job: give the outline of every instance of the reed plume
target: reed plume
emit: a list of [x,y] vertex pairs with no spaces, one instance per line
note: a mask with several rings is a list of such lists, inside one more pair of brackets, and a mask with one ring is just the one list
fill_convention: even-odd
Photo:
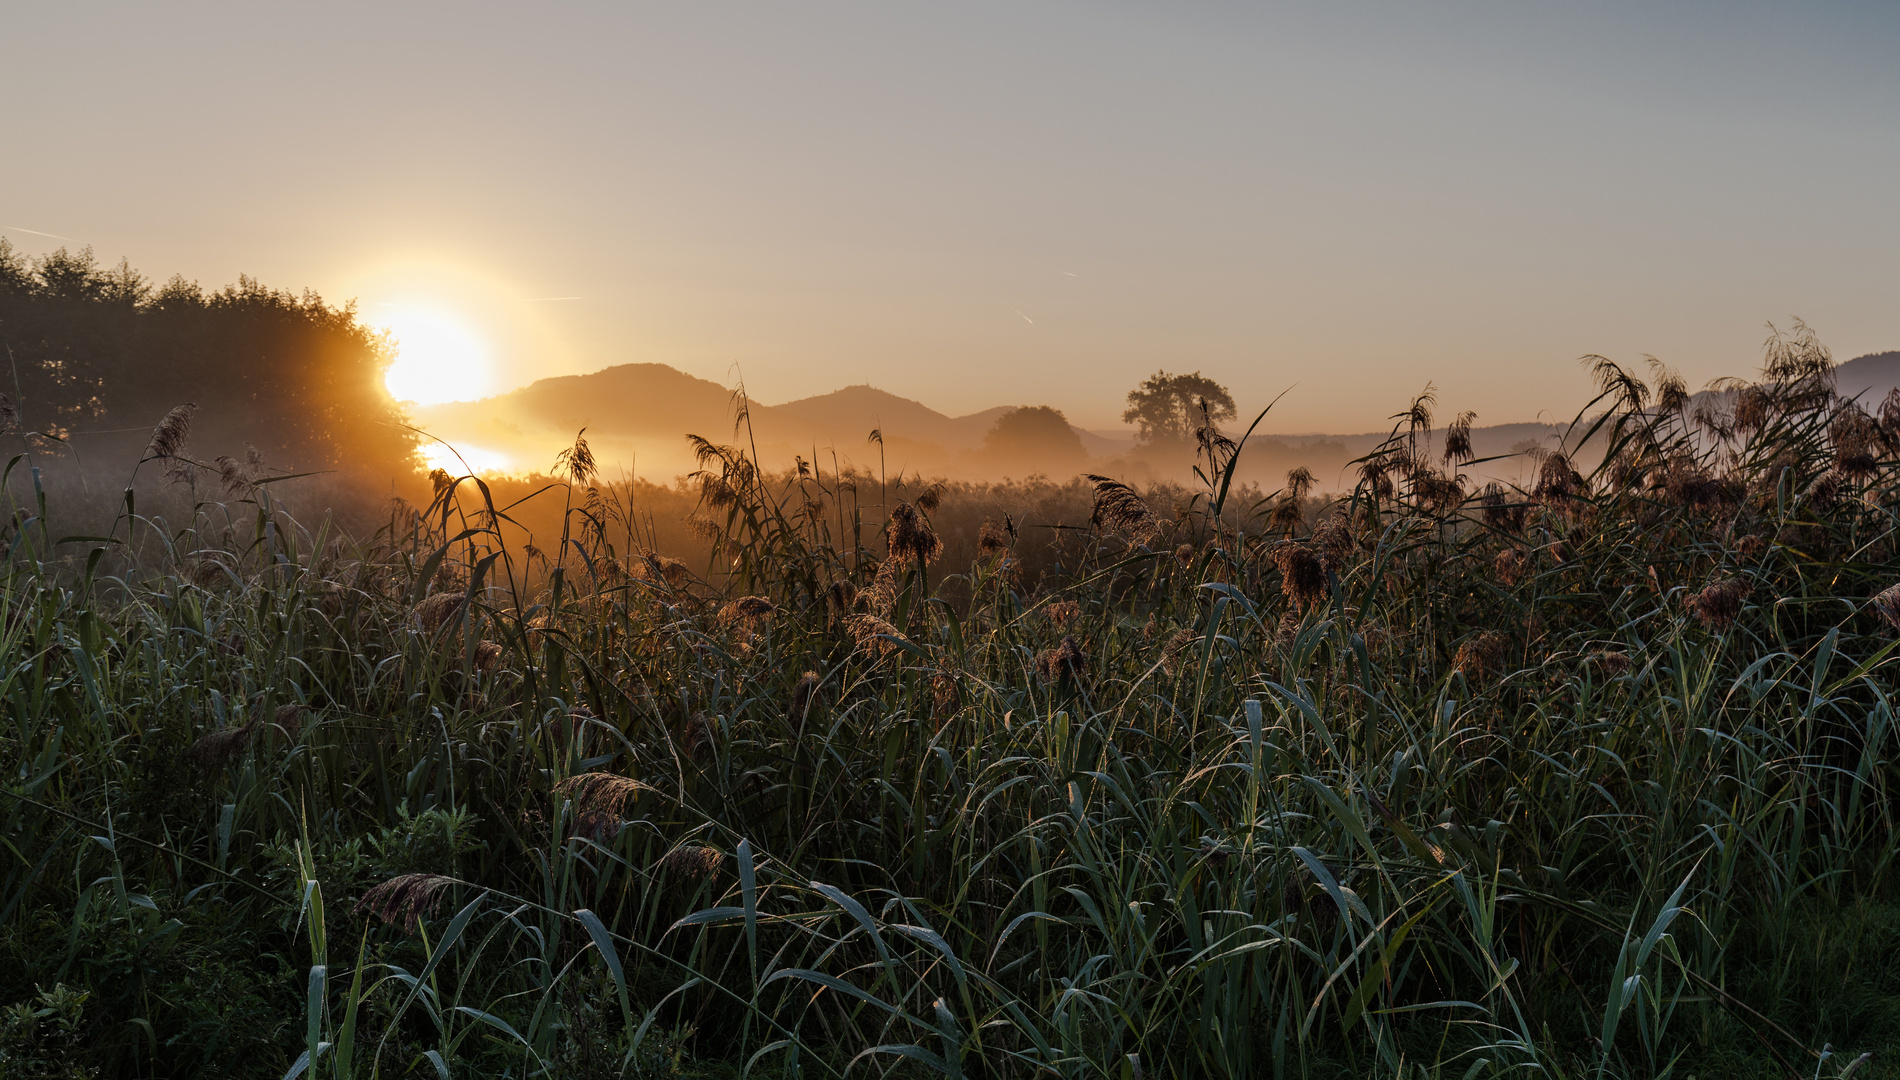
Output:
[[441,892],[455,880],[446,876],[424,873],[405,873],[367,890],[351,911],[355,914],[372,914],[388,925],[400,925],[405,933],[414,935],[423,916],[432,914],[439,905]]
[[1045,616],[1058,630],[1064,627],[1081,616],[1082,610],[1079,604],[1071,600],[1060,600],[1046,605],[1043,610]]
[[1470,463],[1474,458],[1471,436],[1472,425],[1477,416],[1474,411],[1464,411],[1446,429],[1443,459],[1448,466],[1462,466]]
[[1709,585],[1685,598],[1685,605],[1695,617],[1707,627],[1718,632],[1727,629],[1741,613],[1744,600],[1752,590],[1750,583],[1739,577],[1730,577]]
[[184,453],[193,415],[197,407],[195,403],[186,403],[175,407],[168,412],[154,429],[144,455],[144,460],[176,457]]
[[1502,633],[1492,630],[1485,630],[1468,639],[1461,644],[1455,656],[1453,667],[1465,673],[1468,679],[1486,679],[1496,672],[1501,666],[1508,650],[1509,641]]
[[467,599],[465,594],[459,593],[437,592],[426,597],[415,606],[414,613],[424,631],[432,633],[461,614]]
[[991,518],[985,517],[978,530],[978,553],[984,557],[995,556],[1007,550],[1007,538]]
[[1303,611],[1322,600],[1328,591],[1326,571],[1321,559],[1306,545],[1286,541],[1274,548],[1271,556],[1280,571],[1282,591],[1294,608]]
[[845,628],[852,638],[858,651],[881,657],[900,648],[897,642],[905,640],[904,636],[894,625],[874,615],[860,613],[848,616],[844,620]]
[[557,783],[553,789],[554,794],[570,801],[577,813],[603,813],[617,815],[621,814],[627,802],[637,799],[640,792],[650,789],[645,785],[631,778],[603,772],[589,772],[571,776]]
[[573,444],[558,453],[556,459],[556,475],[565,475],[572,485],[577,487],[593,485],[598,473],[596,460],[584,436],[586,428],[582,427],[577,434]]
[[657,867],[660,871],[676,877],[691,880],[705,879],[716,873],[726,859],[723,853],[707,845],[687,844],[674,848],[659,860]]
[[802,730],[810,711],[811,706],[821,686],[820,676],[814,671],[808,670],[801,675],[792,692],[788,716],[795,730]]
[[1160,535],[1161,524],[1147,504],[1132,488],[1118,480],[1094,474],[1084,474],[1094,488],[1095,500],[1091,523],[1110,532],[1124,535],[1137,544],[1149,544]]
[[1087,662],[1087,657],[1072,635],[1065,635],[1057,645],[1038,654],[1035,663],[1037,671],[1046,679],[1052,682],[1079,675]]
[[935,561],[941,553],[943,545],[941,540],[932,529],[929,523],[917,509],[907,502],[899,501],[891,510],[887,532],[887,541],[892,559],[909,559],[921,567]]
[[1895,584],[1883,590],[1872,598],[1873,607],[1877,615],[1893,629],[1900,630],[1900,584]]

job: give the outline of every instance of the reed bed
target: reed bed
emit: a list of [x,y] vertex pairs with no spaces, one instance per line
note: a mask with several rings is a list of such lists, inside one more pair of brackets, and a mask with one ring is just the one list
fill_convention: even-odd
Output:
[[1664,371],[1654,387],[1608,362],[1566,445],[1602,438],[1611,451],[1585,475],[1559,447],[1542,455],[1528,486],[1470,489],[1468,417],[1436,430],[1429,397],[1404,410],[1349,492],[1237,492],[1231,480],[1246,443],[1203,433],[1197,490],[1145,491],[1093,477],[1093,511],[1051,530],[1057,554],[1028,571],[1022,520],[997,516],[945,544],[943,492],[802,467],[772,476],[743,448],[701,439],[694,561],[660,551],[579,447],[561,460],[561,536],[505,543],[523,513],[477,479],[439,476],[430,502],[353,539],[302,526],[263,479],[176,522],[124,511],[108,536],[57,542],[29,464],[17,464],[0,619],[4,841],[0,903],[0,1070],[16,1075],[1287,1077],[1900,1076],[1900,909],[1892,903],[1900,399],[1870,409],[1837,399],[1820,346],[1799,334],[1773,338],[1762,380],[1693,399]]

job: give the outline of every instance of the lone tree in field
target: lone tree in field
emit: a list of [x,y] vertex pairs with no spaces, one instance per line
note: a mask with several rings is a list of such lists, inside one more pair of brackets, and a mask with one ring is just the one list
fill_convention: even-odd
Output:
[[[1137,425],[1139,442],[1145,446],[1188,443],[1204,422],[1218,423],[1236,418],[1236,405],[1226,387],[1198,373],[1179,374],[1158,371],[1127,394],[1128,407],[1122,415],[1123,422]],[[1206,417],[1203,421],[1203,402]]]
[[1088,456],[1077,433],[1060,410],[1047,406],[1023,406],[999,416],[985,437],[984,453],[994,466],[1005,468],[1016,467],[1057,472],[1080,467]]

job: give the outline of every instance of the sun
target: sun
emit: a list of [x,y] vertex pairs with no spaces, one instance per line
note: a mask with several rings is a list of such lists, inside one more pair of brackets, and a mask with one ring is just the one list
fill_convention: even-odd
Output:
[[493,391],[493,353],[488,343],[465,322],[442,308],[391,305],[386,315],[376,321],[395,338],[396,358],[386,373],[386,386],[395,399],[424,405],[486,397]]

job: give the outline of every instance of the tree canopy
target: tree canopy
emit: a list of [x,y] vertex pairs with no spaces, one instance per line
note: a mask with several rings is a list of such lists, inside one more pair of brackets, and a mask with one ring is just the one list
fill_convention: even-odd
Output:
[[998,417],[985,437],[984,450],[995,464],[1005,468],[1016,465],[1026,468],[1052,472],[1078,467],[1087,459],[1087,453],[1077,433],[1060,410],[1049,406],[1024,406],[1009,411]]
[[1225,387],[1197,371],[1190,374],[1172,374],[1162,370],[1149,377],[1127,395],[1128,407],[1122,415],[1123,422],[1137,426],[1139,440],[1142,444],[1183,443],[1191,440],[1198,429],[1209,423],[1216,425],[1237,416],[1235,401]]
[[111,268],[100,265],[90,248],[26,258],[0,237],[0,340],[12,365],[0,389],[17,399],[21,423],[32,430],[68,433],[137,431],[154,423],[174,406],[188,402],[198,405],[192,442],[202,458],[255,446],[284,468],[383,472],[407,470],[413,463],[414,442],[383,382],[394,353],[385,334],[359,321],[353,304],[333,306],[314,293],[271,289],[248,277],[214,292],[176,276],[157,288],[124,261]]

